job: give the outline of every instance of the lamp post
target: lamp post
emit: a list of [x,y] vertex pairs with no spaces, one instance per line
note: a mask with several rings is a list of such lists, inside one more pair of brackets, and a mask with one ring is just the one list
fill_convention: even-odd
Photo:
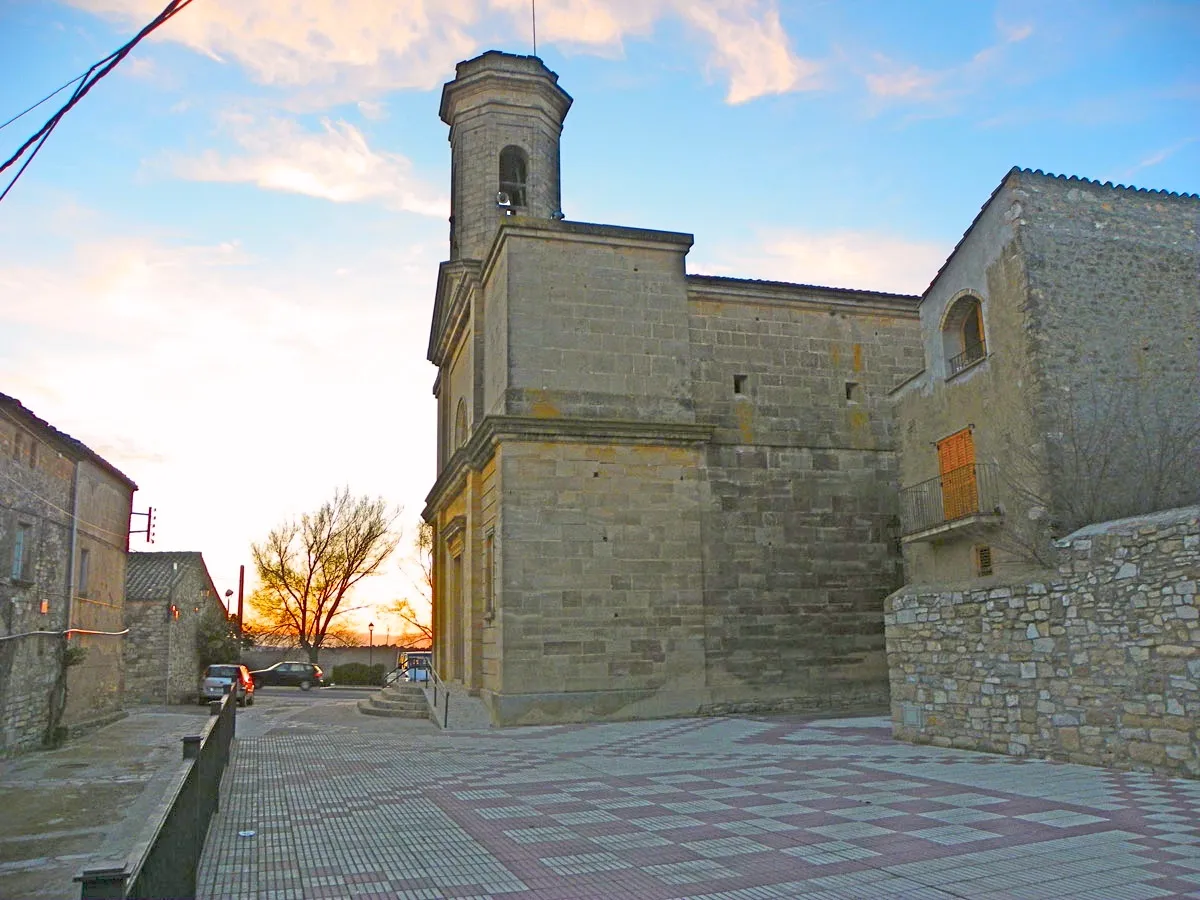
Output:
[[[228,634],[229,620],[233,618],[233,613],[231,608],[233,592],[232,589],[227,589],[224,594],[225,600],[224,604],[225,610],[225,619],[226,629],[225,633]],[[242,646],[242,641],[241,624],[239,618],[238,622],[237,641],[237,650],[236,661],[241,662]]]
[[373,622],[368,624],[369,636],[369,666],[373,665],[373,633],[374,625]]

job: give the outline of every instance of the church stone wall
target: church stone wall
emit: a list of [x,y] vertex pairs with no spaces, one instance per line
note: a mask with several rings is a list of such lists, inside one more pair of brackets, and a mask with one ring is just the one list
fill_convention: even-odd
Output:
[[505,443],[501,458],[503,486],[502,589],[497,618],[503,622],[503,670],[496,688],[482,692],[498,724],[646,717],[694,712],[701,705],[704,680],[704,617],[700,550],[703,479],[698,451],[691,448],[561,441]]
[[484,415],[503,414],[509,380],[508,375],[509,356],[508,259],[507,254],[500,254],[493,258],[492,267],[485,275],[481,290],[482,302],[482,314],[475,326],[483,331],[483,394],[482,409]]
[[683,256],[691,242],[691,236],[571,223],[539,222],[517,218],[502,228],[499,251],[508,257],[509,361],[508,414],[547,418],[570,417],[668,422],[694,421],[689,370],[689,338]]
[[[717,423],[704,463],[710,496],[704,522],[706,658],[710,711],[771,708],[813,710],[885,707],[887,692],[881,621],[883,598],[900,583],[894,536],[896,462],[887,392],[920,362],[920,348],[915,308],[904,309],[898,297],[891,312],[838,309],[845,296],[790,286],[786,298],[760,286],[758,298],[719,297],[719,281],[693,278],[691,312],[693,371],[698,419]],[[730,294],[746,284],[726,284]]]
[[901,740],[1126,768],[1147,768],[1164,774],[1200,777],[1200,542],[1200,506],[1086,527],[1059,542],[1061,564],[1023,579],[992,579],[945,586],[910,585],[889,598],[885,617],[894,733]]
[[[477,540],[482,546],[490,529],[493,538],[492,580],[493,590],[493,613],[482,620],[482,646],[480,664],[480,676],[483,688],[497,690],[501,668],[501,646],[503,638],[503,620],[495,613],[504,603],[503,588],[504,567],[503,562],[503,525],[500,515],[500,482],[497,455],[493,455],[483,466],[479,474],[478,483],[481,496],[480,505],[480,525]],[[481,587],[487,574],[481,571]]]

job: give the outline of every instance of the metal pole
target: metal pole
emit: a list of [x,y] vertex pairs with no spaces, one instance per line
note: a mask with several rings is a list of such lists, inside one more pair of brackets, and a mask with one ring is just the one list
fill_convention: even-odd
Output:
[[240,647],[243,634],[244,594],[244,583],[245,565],[239,566],[238,595],[237,617],[239,646],[239,661],[241,652]]

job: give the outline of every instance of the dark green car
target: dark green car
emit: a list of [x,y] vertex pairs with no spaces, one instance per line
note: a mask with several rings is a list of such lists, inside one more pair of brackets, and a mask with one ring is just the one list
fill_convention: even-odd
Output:
[[306,662],[283,661],[263,669],[254,671],[250,673],[256,687],[269,686],[296,686],[305,691],[314,686],[322,686],[324,682],[323,672],[318,665]]

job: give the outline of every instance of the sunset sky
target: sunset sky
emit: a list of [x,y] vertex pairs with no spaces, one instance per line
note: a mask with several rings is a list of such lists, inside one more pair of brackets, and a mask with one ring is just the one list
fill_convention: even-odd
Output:
[[[197,0],[142,45],[70,113],[0,208],[0,389],[100,453],[140,484],[134,508],[158,510],[157,544],[132,540],[132,550],[202,550],[219,591],[236,587],[238,564],[249,563],[249,545],[286,517],[314,508],[342,485],[401,505],[407,549],[434,475],[434,369],[425,358],[437,263],[447,255],[449,148],[437,111],[440,88],[457,62],[491,48],[531,53],[530,0]],[[688,271],[920,294],[997,183],[1013,165],[1179,192],[1200,192],[1200,3],[1085,0],[970,2],[953,0],[537,0],[538,52],[575,100],[563,136],[563,207],[568,218],[694,233]],[[166,0],[0,0],[0,123],[114,51],[165,5]],[[410,581],[395,566],[360,592],[366,604],[413,595]],[[0,131],[4,159],[56,109],[53,101]],[[366,609],[359,624],[375,617],[377,643],[389,624]]]

